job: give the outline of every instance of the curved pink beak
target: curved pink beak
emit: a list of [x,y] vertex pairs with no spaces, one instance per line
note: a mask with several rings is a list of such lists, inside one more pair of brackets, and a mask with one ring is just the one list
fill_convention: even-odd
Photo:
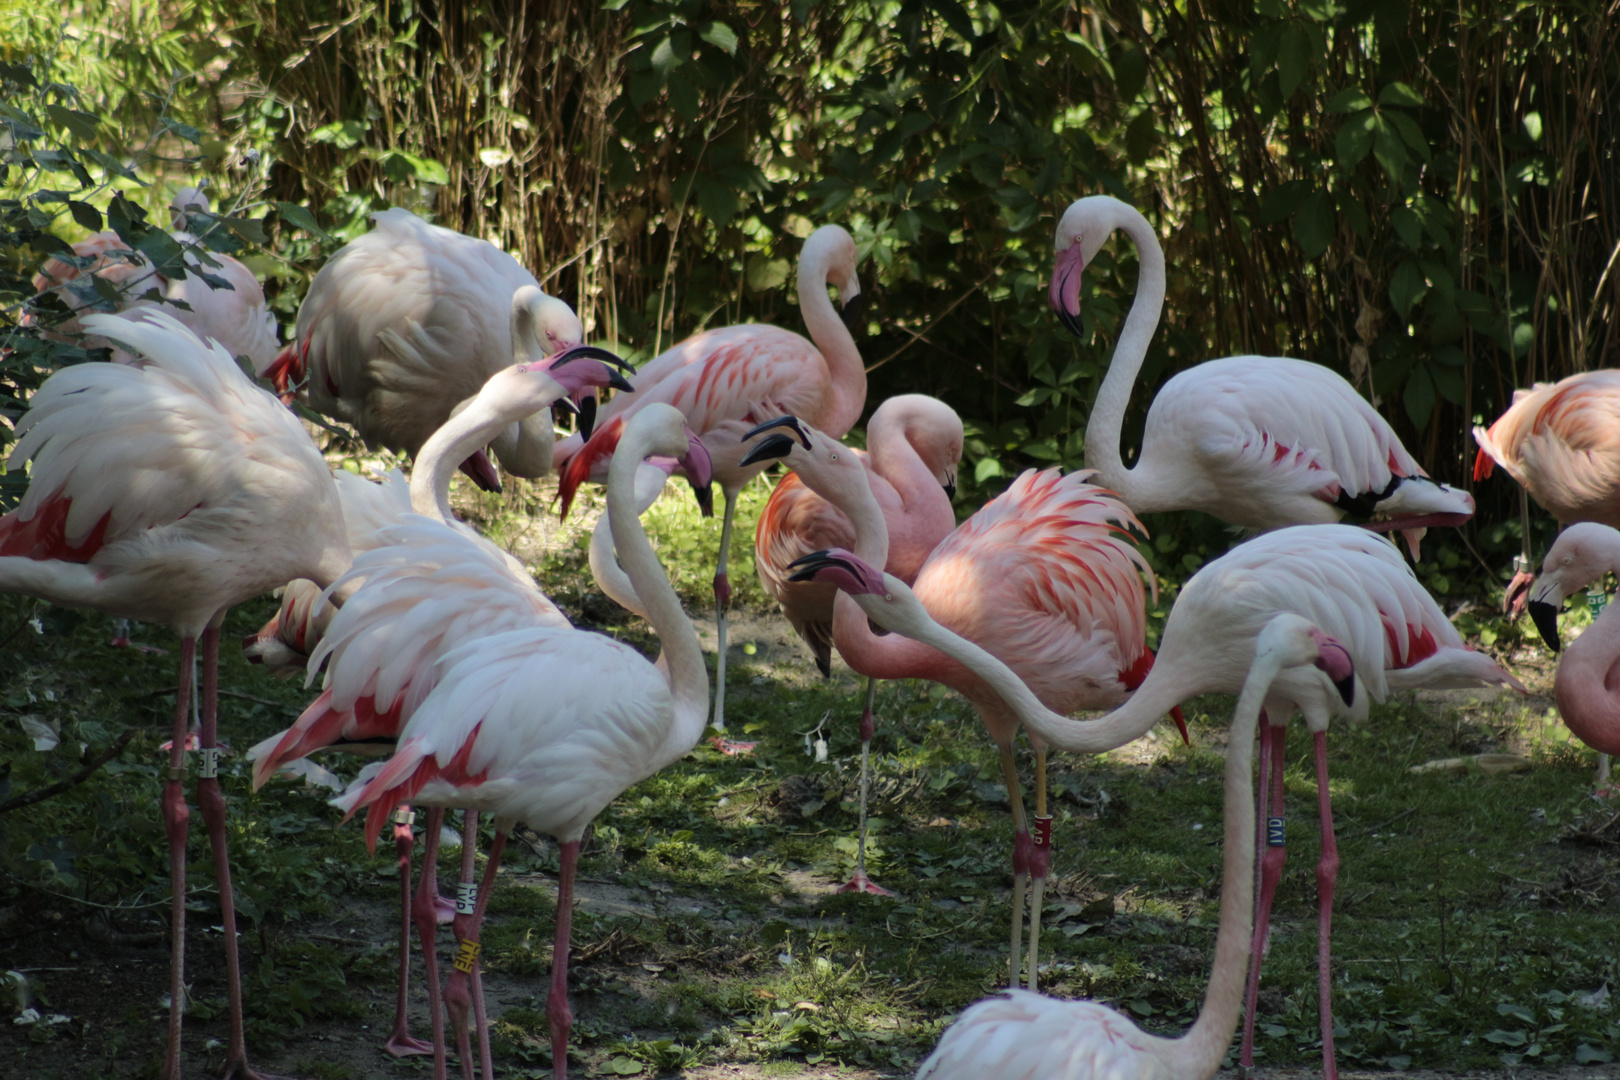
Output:
[[1084,262],[1080,243],[1077,241],[1057,256],[1049,289],[1049,301],[1064,326],[1077,337],[1083,336],[1080,315],[1079,293]]

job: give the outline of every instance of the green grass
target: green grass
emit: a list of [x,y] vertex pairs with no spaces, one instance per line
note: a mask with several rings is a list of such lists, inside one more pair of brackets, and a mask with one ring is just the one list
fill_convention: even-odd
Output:
[[[705,746],[624,794],[598,818],[582,852],[582,877],[627,888],[654,912],[632,917],[576,912],[574,952],[596,954],[575,968],[576,1058],[613,1076],[739,1059],[773,1067],[820,1061],[910,1069],[953,1015],[1004,978],[1010,826],[992,749],[973,713],[955,696],[917,682],[884,685],[880,695],[871,873],[899,898],[799,895],[794,882],[843,880],[853,861],[857,699],[853,681],[778,680],[747,663],[734,670],[732,705],[759,747],[752,756],[727,757]],[[1403,700],[1374,708],[1369,724],[1331,731],[1332,785],[1342,864],[1333,931],[1339,1057],[1348,1065],[1473,1067],[1605,1060],[1620,1034],[1610,1012],[1584,995],[1620,983],[1613,933],[1619,877],[1612,848],[1576,842],[1610,813],[1590,797],[1592,757],[1517,701],[1449,709]],[[1221,744],[1230,701],[1210,697],[1187,709],[1194,746],[1053,761],[1055,848],[1043,948],[1048,992],[1106,1000],[1151,1029],[1174,1034],[1197,1015],[1220,903]],[[4,799],[74,771],[81,743],[100,748],[130,724],[142,731],[120,759],[65,794],[0,818],[0,908],[25,901],[72,921],[97,904],[124,905],[114,919],[129,931],[155,924],[168,891],[157,798],[172,704],[173,656],[107,648],[109,623],[0,596],[5,721],[0,730]],[[248,666],[228,647],[222,684],[233,855],[250,973],[250,1035],[259,1049],[309,1061],[308,1032],[385,1025],[393,972],[388,947],[341,940],[353,904],[392,905],[398,885],[391,854],[367,855],[358,827],[340,827],[323,794],[279,782],[251,795],[242,750],[290,721],[310,693]],[[1296,731],[1288,749],[1289,848],[1262,985],[1259,1049],[1266,1062],[1308,1064],[1316,1058],[1315,922],[1316,794],[1308,736]],[[540,1074],[550,1063],[544,1003],[551,958],[555,848],[514,840],[483,937],[489,978],[525,990],[497,1011],[497,1057],[513,1075]],[[687,599],[707,599],[706,552],[719,528],[686,512],[684,495],[655,523],[662,551],[680,551]],[[1528,741],[1534,767],[1524,774],[1409,773],[1410,765]],[[189,851],[198,924],[216,917],[205,842],[195,818]],[[542,567],[556,594],[585,598],[572,541]],[[36,752],[17,720],[26,714],[61,730],[61,747]],[[806,756],[802,732],[827,713],[828,762]],[[268,600],[232,614],[228,643],[269,614]],[[200,989],[195,1020],[219,1025],[222,994]],[[1519,640],[1516,628],[1475,615],[1501,648]],[[166,631],[137,626],[135,640],[173,650]],[[459,855],[445,851],[440,873],[453,878]]]

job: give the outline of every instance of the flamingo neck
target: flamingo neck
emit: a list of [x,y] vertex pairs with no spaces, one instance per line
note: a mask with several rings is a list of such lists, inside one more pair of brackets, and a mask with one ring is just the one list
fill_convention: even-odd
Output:
[[1122,329],[1106,375],[1096,397],[1085,434],[1086,464],[1100,473],[1097,483],[1118,493],[1138,514],[1161,508],[1146,485],[1154,478],[1124,467],[1121,450],[1121,434],[1130,398],[1160,316],[1165,292],[1165,266],[1162,250],[1153,228],[1139,212],[1121,202],[1114,227],[1123,230],[1138,249],[1139,274],[1135,298]]
[[1253,747],[1261,708],[1271,683],[1282,667],[1278,653],[1256,659],[1240,695],[1229,731],[1225,765],[1224,860],[1220,917],[1209,984],[1198,1018],[1183,1037],[1162,1043],[1160,1057],[1172,1076],[1213,1076],[1230,1043],[1237,1024],[1247,971],[1247,961],[1253,922],[1254,878],[1254,804],[1252,771]]
[[[611,528],[611,512],[605,508],[593,530],[588,551],[588,561],[594,579],[603,593],[622,607],[644,618],[646,614],[632,583],[617,559]],[[637,470],[635,481],[635,503],[638,517],[649,509],[660,495],[667,481],[668,473],[658,466],[643,462]]]
[[[828,294],[828,252],[818,250],[802,256],[798,272],[798,292],[801,314],[810,337],[826,362],[829,378],[821,407],[814,416],[802,418],[833,438],[840,438],[854,426],[865,404],[867,381],[864,364],[852,335],[841,319]],[[840,302],[849,300],[841,295]]]
[[611,533],[618,560],[646,618],[663,645],[660,667],[665,665],[674,703],[674,716],[659,757],[659,767],[686,752],[702,734],[708,715],[709,683],[697,636],[648,540],[637,511],[636,475],[651,449],[647,435],[630,426],[613,457],[608,476],[607,503]]
[[449,522],[454,520],[449,501],[450,480],[462,461],[481,448],[509,423],[509,419],[497,405],[480,394],[472,398],[463,410],[444,423],[423,445],[417,454],[410,481],[412,511]]
[[884,569],[910,584],[916,577],[928,555],[955,527],[955,517],[949,497],[899,425],[873,425],[869,428],[868,459],[874,477],[873,484],[886,483],[893,492],[895,506],[891,515],[885,515],[885,531],[888,541]]
[[962,692],[962,665],[947,653],[907,631],[878,635],[856,601],[840,591],[834,601],[833,632],[834,646],[854,671],[866,677],[883,680],[922,678],[938,682]]
[[1616,659],[1620,654],[1620,605],[1611,604],[1580,636],[1568,645],[1559,661],[1555,679],[1555,696],[1561,717],[1571,733],[1588,746],[1602,753],[1620,754],[1620,688],[1614,681]]

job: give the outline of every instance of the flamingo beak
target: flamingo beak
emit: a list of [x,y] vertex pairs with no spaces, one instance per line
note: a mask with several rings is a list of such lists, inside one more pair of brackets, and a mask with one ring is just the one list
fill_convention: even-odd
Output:
[[1557,621],[1558,609],[1556,605],[1540,600],[1532,599],[1527,603],[1528,611],[1542,638],[1551,651],[1556,653],[1562,650]]
[[1316,637],[1319,653],[1315,666],[1326,673],[1337,689],[1344,704],[1348,707],[1355,705],[1355,671],[1349,652],[1340,642],[1328,635],[1318,632]]
[[739,466],[745,467],[764,460],[788,458],[796,444],[790,435],[778,433],[768,436],[752,446],[739,461]]
[[811,449],[811,439],[796,416],[786,415],[757,425],[742,436],[744,441],[754,438],[777,427],[786,427],[791,429],[801,442],[805,449]]
[[[622,358],[610,351],[597,346],[576,345],[562,349],[545,363],[549,369],[554,370],[581,359],[596,359],[614,368],[634,374],[635,368]],[[616,371],[610,371],[610,376],[607,386],[632,392],[635,388]]]
[[688,452],[679,459],[679,463],[693,489],[694,494],[703,517],[713,517],[713,497],[712,493],[713,471],[712,460],[707,449],[699,437],[688,429]]
[[1066,251],[1057,256],[1049,289],[1049,301],[1063,326],[1077,337],[1084,337],[1080,316],[1080,285],[1084,262],[1081,244],[1078,239]]
[[844,591],[854,595],[882,593],[884,589],[882,576],[851,553],[843,549],[834,548],[811,553],[791,562],[788,567],[797,571],[787,579],[794,582],[820,581],[832,584]]
[[856,293],[843,304],[840,311],[841,320],[852,335],[858,338],[864,321],[863,316],[866,305],[866,299],[864,293]]
[[581,399],[576,403],[569,401],[574,407],[578,417],[576,425],[579,434],[585,439],[589,439],[594,430],[598,406],[596,394],[594,390],[588,393],[582,393]]
[[952,472],[948,474],[947,479],[943,486],[948,498],[954,501],[957,490],[956,474]]

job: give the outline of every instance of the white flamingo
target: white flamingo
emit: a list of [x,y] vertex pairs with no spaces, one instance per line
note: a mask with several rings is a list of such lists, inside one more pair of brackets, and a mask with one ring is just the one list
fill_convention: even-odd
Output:
[[1162,387],[1149,408],[1137,464],[1127,470],[1120,455],[1121,430],[1132,390],[1160,315],[1165,291],[1165,261],[1154,229],[1139,212],[1113,197],[1095,196],[1075,201],[1060,219],[1049,299],[1064,325],[1080,337],[1079,300],[1081,273],[1115,229],[1122,229],[1136,246],[1140,264],[1137,291],[1088,422],[1085,439],[1087,464],[1138,513],[1194,509],[1238,526],[1263,531],[1296,524],[1335,523],[1347,514],[1376,517],[1369,528],[1403,531],[1415,559],[1424,526],[1461,524],[1475,512],[1471,495],[1429,479],[1380,415],[1340,376],[1323,366],[1296,359],[1244,356],[1207,361],[1179,373]]
[[953,1023],[918,1072],[918,1080],[1205,1080],[1214,1076],[1230,1044],[1242,999],[1247,946],[1253,923],[1254,852],[1249,833],[1254,796],[1251,772],[1257,720],[1273,679],[1288,669],[1314,666],[1334,681],[1353,686],[1354,673],[1342,646],[1298,615],[1278,614],[1262,630],[1233,715],[1225,755],[1223,874],[1220,915],[1211,974],[1198,1018],[1185,1034],[1175,1039],[1148,1034],[1115,1010],[1091,1001],[1062,1001],[1015,989],[978,1002]]
[[[1274,614],[1290,611],[1310,620],[1345,646],[1371,699],[1382,702],[1391,690],[1507,685],[1524,694],[1524,687],[1490,657],[1470,649],[1390,544],[1354,526],[1298,526],[1261,535],[1202,568],[1183,588],[1165,626],[1154,666],[1126,704],[1098,720],[1076,721],[1049,711],[1005,664],[934,622],[918,599],[897,580],[882,577],[848,552],[832,552],[808,560],[802,573],[839,585],[875,623],[938,649],[972,670],[1037,737],[1056,749],[1099,754],[1140,737],[1171,708],[1195,694],[1238,690],[1254,640]],[[1322,845],[1317,871],[1319,894],[1319,983],[1325,1074],[1336,1077],[1332,1040],[1330,977],[1331,906],[1339,866],[1329,798],[1325,731],[1334,716],[1365,716],[1365,698],[1349,713],[1334,689],[1309,673],[1290,672],[1276,678],[1267,697],[1268,737],[1261,743],[1260,760],[1272,783],[1270,798],[1262,788],[1256,842],[1265,844],[1244,1050],[1245,1064],[1251,1064],[1253,1006],[1270,905],[1285,860],[1282,799],[1285,723],[1296,712],[1303,714],[1314,739]]]
[[[477,393],[491,375],[515,362],[532,361],[582,343],[584,330],[568,304],[543,292],[532,274],[493,244],[434,225],[399,207],[372,214],[374,229],[339,249],[314,277],[299,311],[295,337],[267,373],[284,393],[297,389],[314,410],[352,424],[367,442],[414,456],[460,402]],[[551,470],[553,438],[549,416],[532,416],[501,430],[492,442],[504,468],[517,476],[542,476]],[[499,490],[499,479],[480,448],[462,467],[486,489]]]
[[[603,421],[631,415],[658,402],[675,406],[704,441],[726,500],[715,583],[718,644],[714,723],[723,732],[727,654],[728,558],[737,494],[765,465],[742,466],[744,435],[762,421],[788,413],[836,436],[844,435],[858,419],[865,403],[866,374],[855,340],[827,293],[828,284],[837,287],[845,318],[853,321],[860,309],[856,246],[844,228],[829,225],[817,230],[804,243],[798,269],[798,297],[810,339],[767,324],[744,324],[700,332],[654,358],[631,380],[637,392],[632,397],[617,397],[602,408]],[[605,423],[589,444],[576,433],[556,446],[564,514],[579,483],[604,476],[616,430]]]
[[[392,807],[401,801],[475,808],[495,815],[497,832],[471,925],[464,937],[445,997],[459,1031],[464,1031],[470,976],[476,965],[479,929],[507,834],[517,821],[557,837],[562,849],[552,981],[548,1004],[555,1076],[565,1078],[571,1014],[567,999],[567,961],[575,869],[584,828],[620,791],[684,755],[703,731],[708,709],[708,676],[695,635],[635,515],[635,475],[647,454],[673,455],[696,484],[707,481],[706,449],[675,408],[660,406],[640,411],[630,422],[610,471],[608,489],[613,537],[619,559],[665,651],[656,666],[631,648],[597,634],[548,626],[519,629],[483,639],[445,655],[440,682],[407,722],[392,760],[365,788],[336,801],[351,813],[369,805],[368,836],[373,841]],[[436,1078],[444,1077],[443,1053],[436,1054]]]
[[173,895],[169,1043],[163,1078],[179,1077],[184,988],[185,844],[189,814],[183,791],[187,721],[197,639],[203,644],[198,798],[213,850],[226,948],[230,1022],[225,1075],[252,1077],[243,1040],[241,989],[225,829],[225,806],[217,777],[217,668],[219,627],[229,607],[300,576],[329,584],[346,568],[348,557],[337,496],[322,455],[292,415],[244,374],[222,345],[205,344],[167,312],[148,310],[130,316],[94,315],[84,318],[85,330],[113,339],[138,357],[128,364],[82,364],[55,373],[33,397],[8,463],[13,470],[32,458],[30,485],[19,507],[0,519],[0,590],[37,596],[58,604],[174,626],[182,637],[175,725],[162,812],[168,834]]

